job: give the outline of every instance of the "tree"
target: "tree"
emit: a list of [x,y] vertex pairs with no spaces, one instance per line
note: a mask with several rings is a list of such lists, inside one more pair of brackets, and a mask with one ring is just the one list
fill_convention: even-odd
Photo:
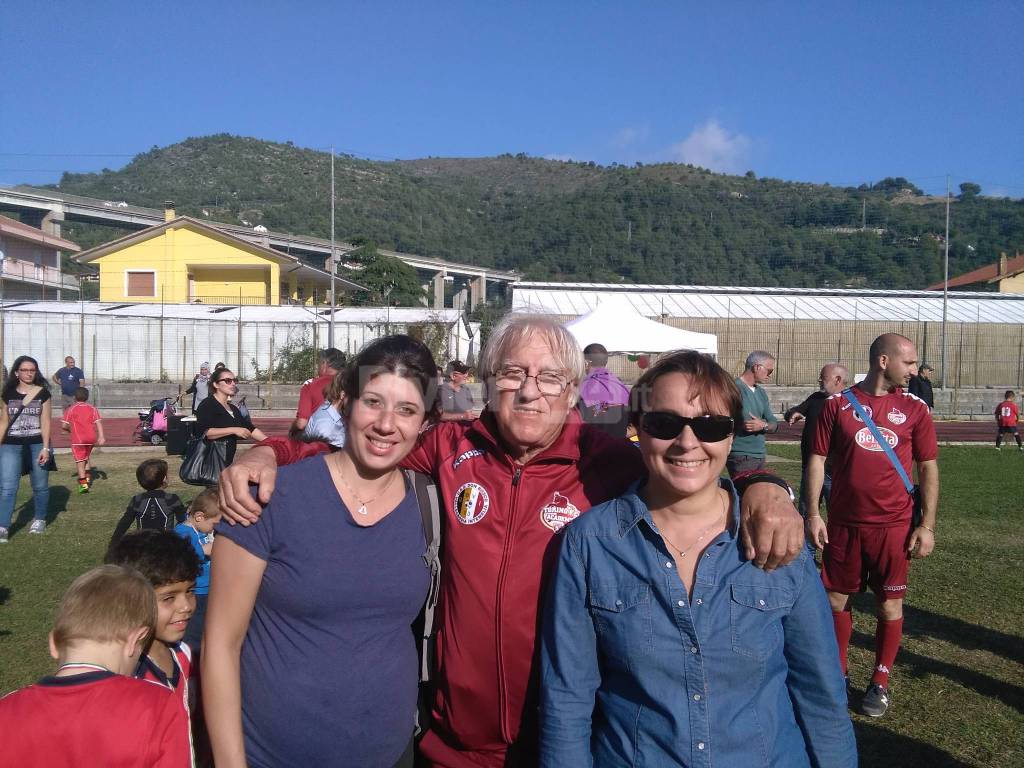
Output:
[[420,306],[424,293],[414,269],[400,260],[378,253],[375,243],[364,241],[360,248],[349,255],[363,268],[353,274],[354,280],[370,290],[356,294],[354,304],[363,305]]
[[962,200],[971,199],[979,195],[981,191],[981,186],[972,182],[965,182],[958,185],[961,193],[959,197]]

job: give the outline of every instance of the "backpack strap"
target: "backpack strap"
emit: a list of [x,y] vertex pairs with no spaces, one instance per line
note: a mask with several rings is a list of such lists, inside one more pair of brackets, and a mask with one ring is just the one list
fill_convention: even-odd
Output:
[[843,395],[851,404],[858,415],[871,432],[874,438],[885,454],[899,475],[908,494],[914,494],[914,486],[890,444],[883,436],[870,415],[866,412],[853,393],[852,387],[843,390]]
[[409,470],[403,470],[414,491],[421,514],[426,549],[423,555],[424,564],[430,572],[430,585],[423,611],[423,622],[421,642],[421,651],[420,680],[424,682],[430,680],[433,669],[433,642],[435,611],[439,596],[441,564],[440,557],[441,530],[440,509],[437,487],[432,478],[426,475]]

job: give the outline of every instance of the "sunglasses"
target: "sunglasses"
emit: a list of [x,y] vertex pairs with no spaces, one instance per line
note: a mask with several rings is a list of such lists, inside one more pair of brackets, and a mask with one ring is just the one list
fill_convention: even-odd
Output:
[[236,378],[225,377],[218,379],[216,383],[233,384],[237,382]]
[[686,417],[670,412],[648,412],[641,415],[640,428],[647,434],[656,439],[665,440],[677,439],[687,425],[692,429],[696,438],[702,442],[720,442],[734,433],[734,422],[731,417],[719,415],[704,415],[696,417]]

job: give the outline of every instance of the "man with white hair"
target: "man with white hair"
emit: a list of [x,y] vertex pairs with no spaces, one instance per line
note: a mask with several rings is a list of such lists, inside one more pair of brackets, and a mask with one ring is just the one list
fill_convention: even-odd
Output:
[[766,465],[766,434],[779,431],[779,423],[772,410],[764,386],[775,371],[775,357],[765,351],[753,351],[746,357],[744,372],[734,380],[742,396],[744,422],[738,427],[727,462],[727,470],[732,478],[744,473],[763,469]]
[[[567,524],[594,505],[614,498],[643,477],[642,457],[632,445],[583,423],[574,407],[584,368],[583,356],[574,338],[554,320],[529,315],[509,315],[493,330],[477,367],[486,388],[486,408],[477,421],[445,421],[426,431],[403,465],[434,476],[444,512],[444,541],[435,680],[430,727],[418,746],[427,765],[449,768],[532,766],[537,764],[537,636],[542,600],[557,548],[556,534]],[[743,500],[747,509],[742,526],[747,555],[770,568],[795,558],[802,546],[801,522],[783,490],[770,482],[753,484]],[[267,501],[273,488],[275,463],[289,463],[317,449],[281,440],[270,440],[267,447],[256,447],[221,475],[222,504],[229,519],[254,522],[259,512],[247,485],[259,482],[259,499]]]

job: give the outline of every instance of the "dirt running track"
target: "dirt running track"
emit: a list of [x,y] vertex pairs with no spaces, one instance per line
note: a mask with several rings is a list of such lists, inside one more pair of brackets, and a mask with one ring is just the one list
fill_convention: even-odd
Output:
[[[936,427],[940,442],[976,442],[983,443],[994,442],[995,428],[993,423],[981,421],[973,422],[937,422]],[[108,447],[121,447],[141,444],[132,440],[132,435],[138,423],[138,418],[103,418],[103,424]],[[292,419],[285,417],[257,418],[253,420],[255,425],[269,436],[285,436]],[[769,441],[800,441],[802,425],[784,425],[777,434],[767,436]],[[59,416],[55,421],[52,440],[52,445],[57,448],[67,448],[70,444],[69,435],[59,429]]]

